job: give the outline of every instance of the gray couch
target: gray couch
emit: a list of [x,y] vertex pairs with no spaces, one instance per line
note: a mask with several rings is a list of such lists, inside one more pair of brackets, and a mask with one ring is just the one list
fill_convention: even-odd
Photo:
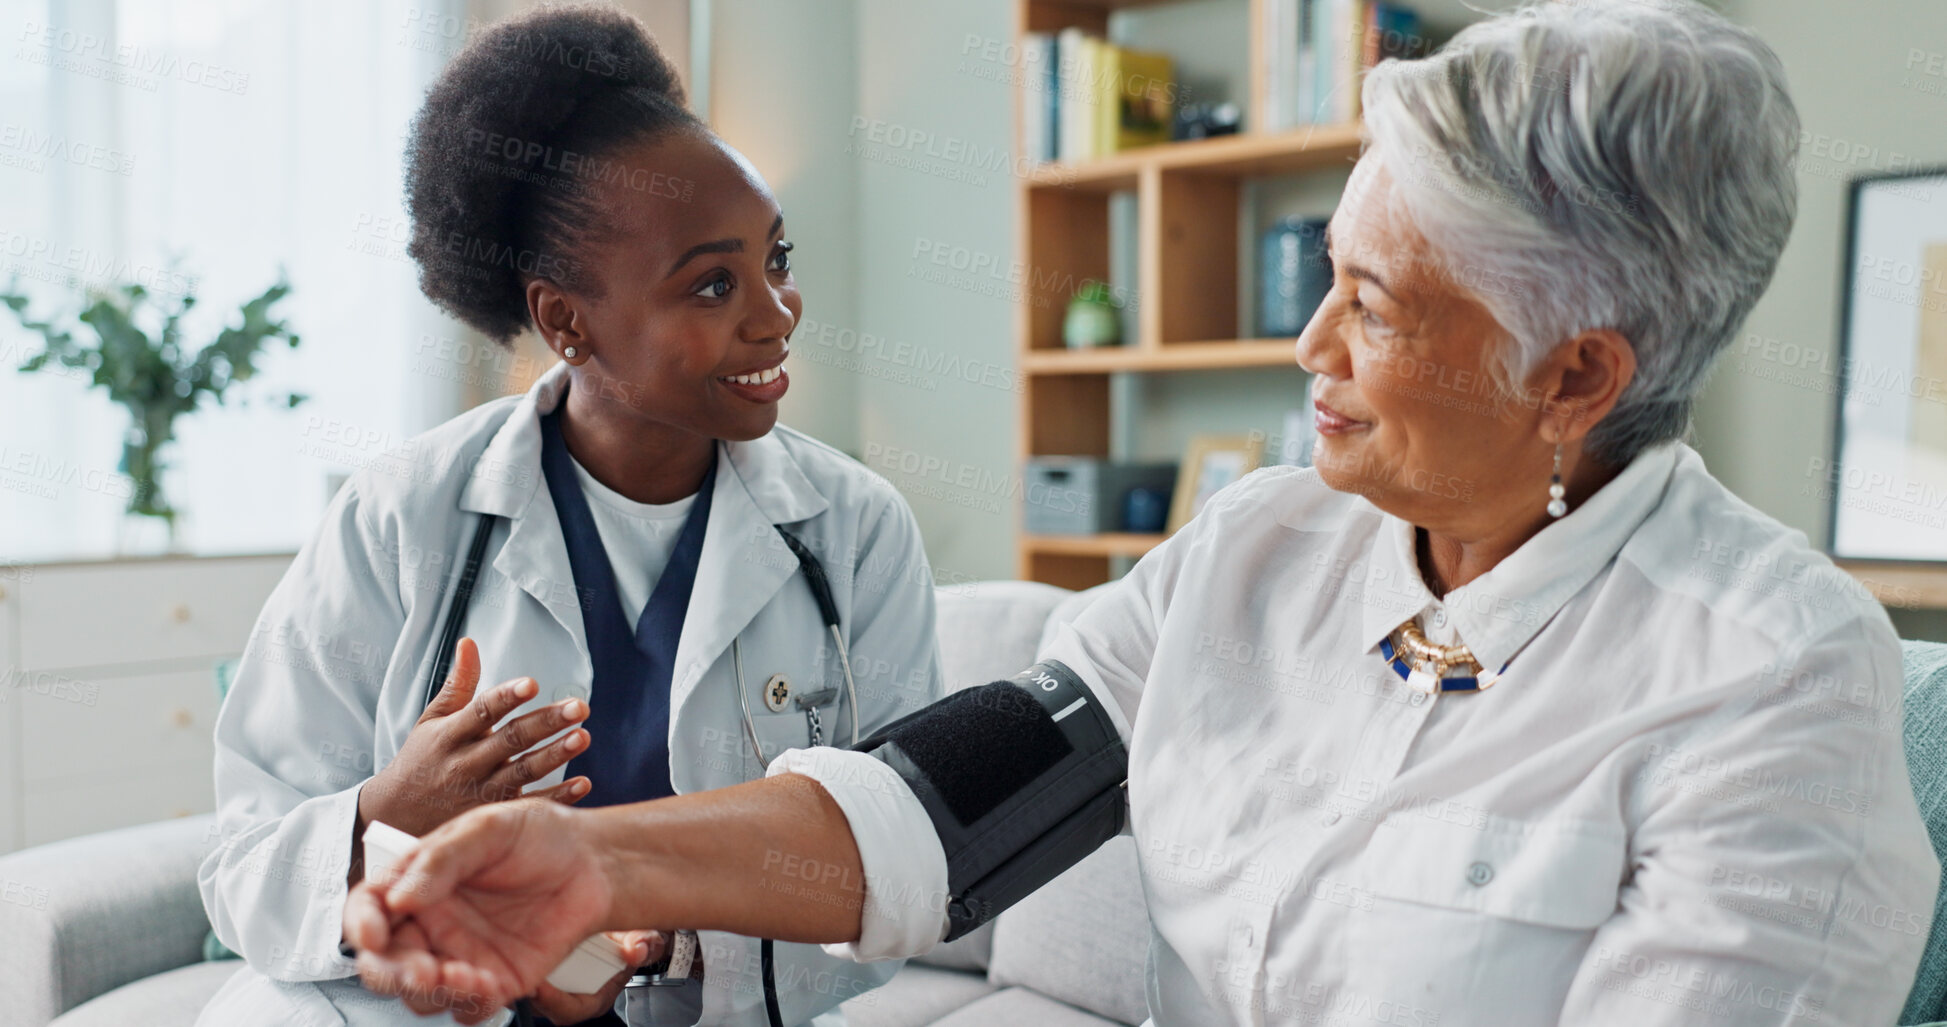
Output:
[[[212,817],[200,816],[99,834],[0,856],[0,1025],[11,1027],[189,1027],[205,1002],[241,964],[237,960],[202,961],[208,926],[195,883],[197,866],[215,838]],[[846,1003],[852,1027],[1025,1027],[1077,1027],[1140,1022],[1146,1017],[1143,985],[1148,929],[1132,843],[1123,837],[978,932],[904,968],[889,985]],[[992,582],[941,590],[939,597],[941,647],[949,687],[964,687],[1008,676],[1031,662],[1044,630],[1073,616],[1087,596],[1024,582]]]

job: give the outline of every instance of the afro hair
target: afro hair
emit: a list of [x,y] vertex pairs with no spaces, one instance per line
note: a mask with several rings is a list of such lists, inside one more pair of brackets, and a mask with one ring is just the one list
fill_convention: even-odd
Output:
[[421,290],[440,307],[504,346],[528,326],[525,280],[539,277],[592,292],[573,254],[605,220],[593,185],[612,173],[614,155],[625,146],[701,122],[687,110],[678,74],[638,19],[608,6],[548,5],[487,27],[454,58],[434,83],[412,125],[406,161],[406,197],[413,228],[408,250],[419,266]]

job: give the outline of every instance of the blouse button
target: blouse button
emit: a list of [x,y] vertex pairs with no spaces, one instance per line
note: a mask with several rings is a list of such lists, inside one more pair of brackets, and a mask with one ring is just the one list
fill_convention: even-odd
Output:
[[1426,701],[1427,697],[1427,693],[1414,690],[1409,697],[1409,704],[1416,707],[1423,705]]
[[1328,827],[1337,823],[1341,818],[1340,812],[1336,810],[1327,810],[1319,815],[1318,819],[1321,824]]
[[1494,871],[1490,864],[1483,862],[1475,862],[1468,868],[1467,875],[1468,882],[1477,887],[1486,885],[1493,879]]
[[1431,619],[1432,623],[1437,627],[1444,627],[1446,623],[1446,616],[1443,610],[1437,608],[1433,613]]

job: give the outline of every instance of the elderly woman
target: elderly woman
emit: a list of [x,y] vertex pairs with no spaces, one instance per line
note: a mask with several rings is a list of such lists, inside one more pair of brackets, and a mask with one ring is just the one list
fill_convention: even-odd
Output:
[[[1794,219],[1797,120],[1777,57],[1749,32],[1686,0],[1535,5],[1470,27],[1430,60],[1380,65],[1363,85],[1368,141],[1330,226],[1335,286],[1296,346],[1317,408],[1317,468],[1261,470],[1228,489],[1067,626],[1047,651],[1108,707],[1128,752],[1127,807],[1153,926],[1147,1001],[1160,1025],[1362,1019],[1401,1024],[1891,1023],[1925,941],[1939,873],[1911,793],[1900,744],[1900,648],[1884,612],[1796,533],[1736,499],[1681,440],[1705,377],[1770,279]],[[369,980],[399,992],[441,983],[496,998],[526,990],[578,938],[603,926],[679,923],[834,944],[861,960],[918,954],[939,941],[948,923],[936,901],[949,879],[933,820],[904,780],[864,753],[806,749],[781,757],[763,783],[610,811],[505,808],[474,813],[427,840],[400,887],[365,886],[346,914]],[[782,890],[779,853],[837,870]]]

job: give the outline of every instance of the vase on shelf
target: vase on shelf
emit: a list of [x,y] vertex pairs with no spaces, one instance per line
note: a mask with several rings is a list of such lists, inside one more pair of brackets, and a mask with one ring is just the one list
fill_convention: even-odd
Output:
[[1115,300],[1107,284],[1099,281],[1086,281],[1069,302],[1062,328],[1063,340],[1070,349],[1078,349],[1118,345],[1121,341],[1121,307]]

